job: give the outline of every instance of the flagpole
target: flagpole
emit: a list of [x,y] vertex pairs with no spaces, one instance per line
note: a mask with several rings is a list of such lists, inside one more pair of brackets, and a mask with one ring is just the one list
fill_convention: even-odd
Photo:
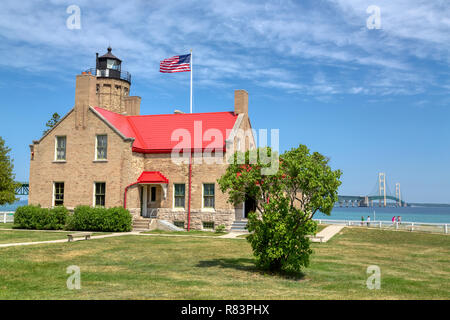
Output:
[[192,109],[193,95],[193,86],[192,88],[193,82],[193,67],[192,48],[190,51],[191,54],[190,59],[190,113],[192,113]]

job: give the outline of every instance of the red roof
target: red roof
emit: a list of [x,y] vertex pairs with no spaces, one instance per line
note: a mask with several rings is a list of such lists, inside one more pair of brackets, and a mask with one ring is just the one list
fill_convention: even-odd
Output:
[[[188,148],[189,144],[187,139],[187,145],[182,144],[184,136],[183,133],[189,133],[191,140],[190,146],[197,149],[201,148],[203,150],[207,149],[224,150],[226,141],[236,121],[238,116],[233,112],[194,113],[190,114],[173,114],[151,115],[128,116],[115,113],[95,106],[95,110],[99,113],[112,125],[125,136],[130,138],[134,138],[133,151],[143,153],[170,153],[174,149]],[[196,133],[199,137],[194,142],[194,133]],[[175,141],[171,141],[173,136]]]
[[139,183],[169,183],[169,181],[163,174],[158,171],[144,171],[139,177],[137,181]]

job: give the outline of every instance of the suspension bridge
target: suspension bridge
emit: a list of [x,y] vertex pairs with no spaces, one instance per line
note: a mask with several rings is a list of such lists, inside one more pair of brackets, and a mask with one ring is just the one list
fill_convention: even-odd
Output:
[[408,205],[402,196],[400,183],[395,183],[395,194],[391,193],[389,188],[386,182],[386,177],[385,173],[379,173],[377,182],[374,189],[368,195],[362,196],[357,196],[339,195],[337,204],[342,207],[370,207],[377,206],[381,207],[392,206],[404,207],[408,206]]
[[19,182],[20,185],[19,186],[15,188],[15,194],[18,195],[23,195],[21,196],[29,195],[29,182]]

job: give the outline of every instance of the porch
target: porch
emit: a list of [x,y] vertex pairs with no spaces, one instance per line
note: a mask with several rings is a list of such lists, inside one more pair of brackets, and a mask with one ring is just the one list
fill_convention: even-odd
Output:
[[163,203],[167,198],[168,183],[168,179],[158,171],[153,171],[151,172],[143,172],[138,179],[138,183],[140,191],[141,209],[140,216],[144,218],[157,218],[158,214],[158,210],[162,207]]

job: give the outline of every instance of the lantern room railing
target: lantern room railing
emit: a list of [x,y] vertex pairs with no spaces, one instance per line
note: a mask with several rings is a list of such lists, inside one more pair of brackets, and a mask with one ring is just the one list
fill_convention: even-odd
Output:
[[120,71],[112,69],[106,69],[102,70],[102,69],[91,68],[85,71],[85,72],[90,74],[95,75],[98,77],[112,78],[116,79],[120,79],[128,82],[131,83],[131,75],[129,72],[125,71]]

